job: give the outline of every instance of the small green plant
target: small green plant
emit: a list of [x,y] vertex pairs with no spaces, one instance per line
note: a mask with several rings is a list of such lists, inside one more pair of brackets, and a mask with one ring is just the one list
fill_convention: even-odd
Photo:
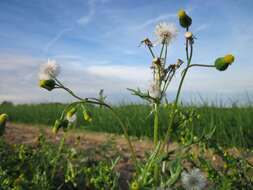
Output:
[[[177,35],[178,31],[174,24],[163,22],[158,24],[155,29],[158,45],[161,45],[160,52],[157,56],[153,50],[154,46],[152,42],[147,38],[141,42],[146,45],[153,59],[151,66],[153,76],[153,80],[149,90],[143,93],[140,89],[135,90],[129,89],[133,94],[147,101],[151,104],[152,108],[151,112],[154,116],[154,136],[153,138],[156,156],[148,162],[150,164],[149,168],[144,173],[140,172],[139,186],[145,186],[148,184],[147,180],[142,179],[148,174],[153,173],[153,181],[150,185],[153,187],[158,187],[161,183],[159,177],[162,173],[158,163],[153,161],[164,155],[164,149],[168,141],[171,137],[171,134],[175,134],[176,130],[179,131],[178,134],[182,143],[188,146],[193,144],[199,139],[195,139],[193,131],[192,120],[200,116],[195,117],[194,112],[189,113],[187,117],[179,108],[178,104],[184,80],[190,68],[195,67],[215,67],[217,70],[222,71],[226,70],[231,63],[234,62],[234,56],[229,54],[223,57],[218,58],[213,65],[192,64],[193,48],[196,38],[190,30],[190,27],[192,23],[192,19],[183,9],[178,12],[179,21],[180,25],[185,29],[185,35],[186,65],[182,72],[182,74],[177,92],[175,101],[173,102],[171,111],[169,114],[169,124],[163,140],[159,139],[158,133],[159,127],[159,113],[160,107],[164,100],[167,104],[166,93],[170,83],[174,77],[176,72],[184,65],[182,59],[178,59],[176,63],[171,65],[166,66],[167,59],[168,47]],[[199,188],[200,189],[204,188],[202,183]],[[178,157],[176,158],[180,160],[182,158]],[[159,140],[161,142],[158,147]],[[194,186],[193,189],[197,189]]]
[[115,170],[115,166],[120,158],[117,158],[112,161],[104,160],[102,161],[90,160],[89,156],[83,152],[78,151],[72,148],[62,147],[60,155],[57,151],[59,148],[46,141],[44,135],[39,135],[36,149],[26,145],[9,145],[0,139],[0,178],[1,190],[19,190],[34,189],[43,190],[60,189],[64,190],[71,189],[102,189],[106,190],[113,189],[118,189],[119,184],[118,183],[119,175]]

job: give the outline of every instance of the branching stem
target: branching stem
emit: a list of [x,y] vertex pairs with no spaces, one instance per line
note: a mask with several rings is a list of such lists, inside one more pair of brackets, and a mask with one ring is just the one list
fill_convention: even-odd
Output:
[[61,88],[65,90],[72,96],[77,99],[81,101],[83,101],[87,103],[93,104],[100,105],[104,106],[110,110],[118,121],[126,139],[131,152],[131,157],[133,161],[136,166],[138,165],[137,160],[136,153],[134,148],[129,137],[128,132],[127,134],[127,129],[126,127],[118,115],[113,109],[111,106],[105,103],[100,101],[99,99],[93,98],[86,98],[84,99],[76,95],[73,91],[66,87],[56,78],[54,78],[57,83],[59,84],[59,88]]

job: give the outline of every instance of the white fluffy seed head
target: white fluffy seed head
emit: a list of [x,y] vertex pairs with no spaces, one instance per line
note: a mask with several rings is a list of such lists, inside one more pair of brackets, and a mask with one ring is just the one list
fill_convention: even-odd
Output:
[[43,64],[40,69],[39,75],[39,79],[42,80],[48,80],[54,78],[56,78],[60,73],[60,66],[55,62],[57,61],[53,60],[48,59],[47,63]]
[[181,175],[181,180],[183,185],[186,190],[203,190],[206,185],[206,179],[205,177],[198,168],[194,168],[188,173],[184,171]]
[[158,39],[159,43],[163,43],[168,44],[172,42],[176,37],[178,33],[178,30],[175,25],[171,23],[162,22],[158,24],[157,24],[155,28],[155,32],[154,32]]

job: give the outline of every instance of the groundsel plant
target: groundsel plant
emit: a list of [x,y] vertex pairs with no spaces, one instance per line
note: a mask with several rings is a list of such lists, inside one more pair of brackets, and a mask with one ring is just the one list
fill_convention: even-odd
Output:
[[[60,89],[65,91],[75,98],[76,101],[68,105],[63,111],[60,118],[56,120],[52,130],[56,134],[61,128],[65,132],[75,124],[76,116],[77,112],[81,111],[85,122],[92,122],[92,115],[89,111],[89,105],[93,105],[106,108],[110,110],[118,121],[126,139],[131,152],[131,156],[136,170],[133,180],[129,183],[130,189],[134,190],[149,189],[167,189],[172,188],[179,180],[182,175],[181,183],[187,189],[202,189],[206,183],[205,179],[199,169],[194,169],[188,173],[183,172],[182,160],[188,155],[189,147],[202,141],[210,139],[215,130],[205,134],[200,138],[194,138],[190,134],[191,140],[172,152],[165,152],[165,147],[172,134],[174,122],[180,112],[178,104],[180,95],[185,78],[190,68],[197,67],[213,67],[220,71],[226,70],[234,61],[234,56],[230,54],[217,58],[212,65],[194,64],[191,63],[193,54],[193,46],[196,39],[194,35],[190,30],[192,19],[183,9],[178,12],[179,24],[184,30],[186,56],[185,60],[180,58],[174,61],[174,64],[167,65],[168,46],[177,38],[178,30],[174,24],[162,22],[157,25],[154,32],[156,39],[153,43],[149,38],[146,38],[140,43],[146,46],[151,55],[152,59],[150,67],[152,71],[152,80],[149,88],[145,91],[129,89],[133,94],[148,102],[152,107],[151,112],[154,116],[154,124],[153,128],[154,134],[153,138],[154,148],[149,155],[145,162],[138,162],[135,151],[124,124],[112,107],[105,102],[106,97],[103,95],[103,91],[100,91],[99,98],[83,98],[77,95],[70,89],[63,84],[59,79],[60,69],[59,65],[53,60],[49,60],[46,64],[42,66],[39,75],[39,86],[49,91]],[[169,115],[169,124],[167,129],[162,140],[158,138],[159,120],[159,111],[162,104],[167,104],[166,93],[169,86],[177,71],[182,68],[181,76],[175,100],[172,105]],[[64,142],[64,135],[59,146],[58,155],[60,155]],[[154,48],[159,48],[159,55],[155,54]],[[53,167],[52,178],[55,176],[55,169]],[[55,157],[55,163],[60,157]]]
[[[214,132],[214,129],[204,135],[199,139],[192,137],[188,144],[178,151],[182,153],[177,154],[177,157],[169,167],[169,171],[168,173],[169,179],[163,179],[161,170],[166,170],[166,160],[168,160],[169,156],[165,154],[165,147],[170,139],[175,119],[178,117],[179,111],[178,103],[184,80],[190,68],[197,67],[210,67],[215,68],[220,71],[226,70],[234,61],[234,56],[230,54],[217,58],[212,65],[192,64],[193,48],[196,38],[190,28],[193,19],[187,14],[185,10],[179,10],[178,15],[180,25],[185,31],[184,37],[185,39],[185,44],[186,58],[184,61],[180,58],[173,64],[167,65],[168,46],[175,40],[178,33],[178,30],[174,24],[162,22],[155,26],[155,33],[157,40],[153,42],[148,38],[146,38],[140,43],[146,46],[152,57],[151,68],[153,75],[153,79],[148,90],[144,91],[132,89],[128,89],[135,95],[150,103],[152,107],[151,113],[154,115],[153,139],[154,145],[154,149],[147,162],[137,173],[138,178],[133,181],[133,186],[139,188],[131,188],[134,189],[141,189],[148,186],[153,188],[162,184],[166,187],[171,187],[179,179],[181,170],[181,158],[186,154],[187,147],[204,139],[209,139]],[[181,73],[181,77],[177,91],[175,100],[172,104],[171,111],[169,115],[169,124],[163,139],[158,139],[159,117],[159,109],[163,103],[167,104],[166,92],[177,71],[184,66]],[[194,174],[199,174],[198,169],[194,169],[189,175],[183,174],[182,181],[186,189],[192,189],[189,182],[192,182]],[[196,183],[200,182],[197,189],[202,189],[203,180],[196,180]],[[154,48],[160,48],[159,55],[154,54]],[[167,159],[163,159],[164,155],[166,155]],[[203,179],[198,175],[199,179]]]
[[[85,122],[92,122],[92,118],[91,114],[88,109],[89,105],[95,105],[105,107],[111,111],[119,122],[120,126],[122,129],[125,137],[127,141],[131,152],[131,156],[134,163],[137,164],[137,161],[135,153],[134,148],[128,136],[126,128],[121,120],[118,116],[114,111],[111,106],[105,103],[104,101],[106,97],[103,95],[103,91],[100,91],[100,98],[82,98],[77,95],[71,90],[64,85],[59,79],[60,71],[60,67],[55,60],[48,60],[45,64],[41,66],[39,74],[39,86],[49,91],[60,89],[64,90],[74,97],[74,98],[78,100],[68,105],[63,111],[60,118],[56,120],[52,130],[56,134],[61,128],[66,133],[70,127],[74,125],[77,118],[77,111],[81,110],[82,112],[83,118]],[[59,150],[61,150],[64,143],[64,136],[60,145]]]

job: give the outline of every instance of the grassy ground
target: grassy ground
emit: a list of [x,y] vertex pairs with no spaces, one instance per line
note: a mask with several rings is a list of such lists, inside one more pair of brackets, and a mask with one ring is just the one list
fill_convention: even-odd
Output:
[[[196,135],[200,135],[203,130],[216,126],[216,131],[213,138],[221,144],[230,147],[232,146],[249,148],[253,148],[253,116],[253,106],[248,106],[240,107],[234,106],[229,108],[225,107],[219,107],[204,105],[200,106],[185,106],[183,110],[195,109],[201,116],[199,120],[194,121],[195,133]],[[2,104],[0,107],[0,113],[3,112],[9,114],[11,122],[33,124],[42,124],[50,126],[54,123],[55,119],[59,117],[61,112],[66,105],[60,104],[47,104],[27,105],[29,104],[20,105]],[[150,110],[150,106],[144,105],[130,104],[126,105],[115,106],[116,111],[128,126],[128,131],[130,135],[140,137],[145,137],[143,136],[151,137],[153,136],[152,123],[152,115],[149,117]],[[80,114],[78,117],[78,124],[82,130],[82,128],[89,130],[121,134],[122,132],[117,122],[107,109],[90,107],[90,111],[93,117],[93,123],[84,123]],[[160,115],[160,121],[161,123],[159,133],[161,137],[165,132],[168,122],[169,108],[162,108]],[[176,134],[173,140],[177,140]]]

